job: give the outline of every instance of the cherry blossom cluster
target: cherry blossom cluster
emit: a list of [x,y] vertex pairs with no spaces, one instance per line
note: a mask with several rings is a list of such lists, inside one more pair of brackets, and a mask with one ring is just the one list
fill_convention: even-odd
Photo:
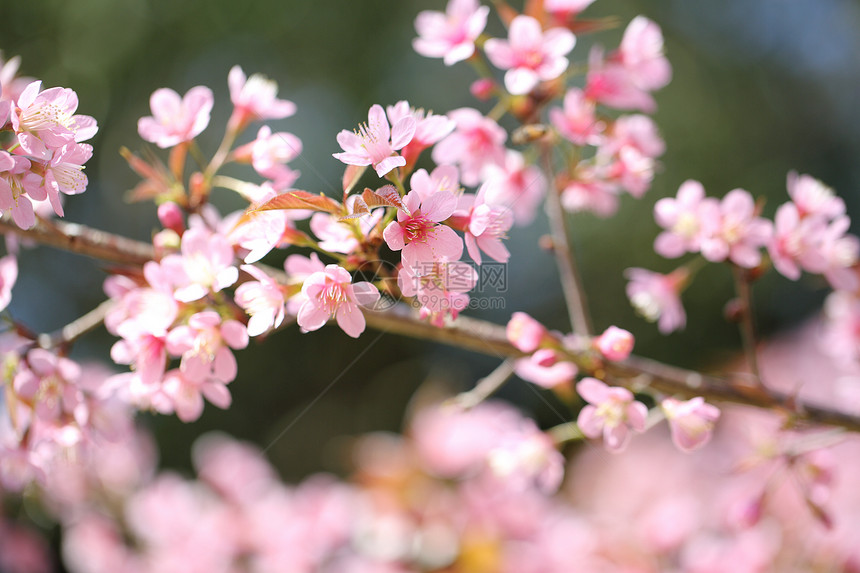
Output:
[[[425,407],[416,412],[403,436],[378,433],[362,437],[354,444],[352,475],[344,482],[327,475],[315,475],[295,486],[282,483],[256,447],[218,435],[204,436],[193,448],[196,479],[169,472],[153,474],[145,449],[137,456],[138,480],[107,479],[110,503],[104,503],[104,486],[92,479],[94,496],[75,513],[62,513],[65,565],[75,573],[166,571],[177,564],[244,572],[293,571],[474,572],[477,565],[492,565],[492,571],[558,573],[576,570],[704,573],[723,570],[757,572],[824,567],[849,570],[860,560],[856,544],[858,504],[852,481],[838,478],[857,471],[858,439],[815,430],[783,432],[778,415],[730,407],[725,411],[733,423],[715,437],[713,446],[688,457],[676,455],[658,427],[630,444],[624,456],[606,456],[600,449],[586,449],[566,469],[555,446],[564,432],[543,433],[517,410],[498,402],[487,402],[467,411],[454,404]],[[816,328],[807,328],[792,340],[778,341],[763,354],[764,365],[777,385],[789,384],[798,365],[827,365],[827,358],[808,343]],[[820,398],[834,398],[832,385],[821,384],[809,389]],[[110,466],[96,466],[93,476],[108,475]]]
[[15,223],[24,230],[35,225],[37,212],[46,216],[50,210],[63,217],[62,194],[71,195],[83,193],[87,186],[87,177],[83,174],[84,165],[92,155],[92,147],[83,142],[93,137],[98,130],[95,118],[77,113],[78,97],[72,89],[59,87],[42,89],[42,82],[31,78],[16,77],[21,58],[16,57],[4,62],[0,56],[0,165],[0,213],[10,213]]
[[[607,451],[620,452],[626,448],[633,433],[641,433],[662,418],[668,420],[673,441],[680,450],[689,452],[703,446],[711,439],[715,424],[720,416],[720,410],[700,397],[685,400],[655,395],[659,402],[659,409],[655,409],[649,422],[649,411],[645,404],[635,399],[634,394],[627,388],[608,385],[595,377],[583,376],[575,385],[575,391],[585,403],[579,412],[576,424],[583,435],[591,439],[602,438]],[[506,328],[508,338],[515,348],[529,355],[516,361],[514,367],[518,376],[541,387],[549,388],[562,395],[569,393],[579,373],[577,362],[592,371],[598,370],[604,361],[622,361],[630,356],[634,343],[633,334],[612,325],[599,336],[589,339],[574,334],[566,335],[548,329],[526,313],[516,312]]]
[[[859,285],[856,268],[860,255],[860,240],[848,233],[850,220],[846,214],[844,202],[827,186],[810,175],[788,174],[787,188],[791,200],[777,208],[774,223],[760,216],[761,207],[749,192],[742,189],[731,190],[721,200],[706,196],[703,184],[693,180],[683,182],[674,198],[661,198],[654,206],[654,219],[663,230],[654,241],[654,251],[667,258],[676,258],[689,253],[698,254],[707,262],[726,262],[743,269],[763,269],[763,251],[769,255],[767,262],[785,277],[796,281],[803,271],[824,276],[833,288],[842,291],[855,291]],[[638,268],[627,269],[627,293],[633,305],[647,320],[657,321],[660,332],[667,333],[684,327],[687,319],[679,295],[689,284],[696,265],[691,263],[665,275]]]
[[[87,484],[73,480],[73,472],[83,472],[92,461],[112,448],[121,450],[133,429],[132,410],[115,392],[110,381],[111,372],[99,367],[81,364],[56,352],[36,347],[31,340],[6,331],[0,337],[3,394],[0,398],[0,488],[17,493],[34,482],[57,491],[57,499],[75,491],[86,492]],[[113,460],[120,465],[125,458],[118,456]]]

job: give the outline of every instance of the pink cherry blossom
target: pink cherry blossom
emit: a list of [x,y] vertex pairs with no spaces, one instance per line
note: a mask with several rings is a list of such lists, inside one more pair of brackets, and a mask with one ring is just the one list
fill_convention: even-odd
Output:
[[177,287],[175,293],[176,299],[182,302],[189,302],[201,299],[210,292],[217,292],[235,283],[238,277],[238,269],[233,265],[235,256],[227,238],[223,235],[200,226],[191,228],[183,234],[181,244],[181,254],[169,255],[162,260],[162,266],[172,274]]
[[172,147],[195,138],[208,126],[214,101],[213,92],[206,86],[197,86],[192,88],[182,97],[172,89],[162,88],[155,91],[150,98],[151,116],[141,118],[138,122],[138,132],[144,140],[154,143],[162,149]]
[[234,298],[236,302],[250,317],[247,328],[248,336],[258,336],[273,328],[278,328],[284,320],[285,314],[285,307],[284,292],[278,283],[261,270],[251,265],[243,265],[239,268],[254,277],[257,281],[249,281],[239,285],[236,289]]
[[423,200],[414,191],[407,194],[403,200],[406,209],[398,210],[397,221],[393,221],[383,230],[383,237],[389,248],[396,252],[401,250],[404,266],[414,269],[441,259],[456,260],[460,258],[463,248],[463,242],[453,229],[440,223],[451,216],[454,212],[457,204],[457,198],[449,192],[438,192]]
[[860,259],[860,240],[856,236],[847,234],[850,224],[850,219],[844,215],[836,218],[825,231],[821,247],[821,251],[826,262],[823,273],[833,288],[853,291],[857,289],[860,281],[856,271],[857,264]]
[[672,398],[664,399],[660,405],[670,425],[672,439],[676,446],[683,451],[689,452],[706,444],[712,436],[714,425],[721,415],[718,408],[704,402],[704,398],[696,397],[686,401],[682,401]]
[[[319,246],[328,251],[347,254],[352,254],[360,248],[362,240],[366,238],[381,219],[383,215],[383,210],[378,209],[373,211],[368,215],[360,217],[357,222],[358,233],[355,229],[356,220],[351,224],[340,221],[338,217],[323,213],[315,213],[310,220],[310,230],[320,239]],[[347,208],[352,209],[358,195],[352,195],[345,200]]]
[[650,114],[656,110],[656,103],[649,91],[636,84],[630,71],[618,62],[605,61],[602,49],[598,46],[593,46],[589,56],[589,70],[586,77],[585,98],[616,109],[637,109]]
[[56,87],[41,91],[41,81],[35,81],[26,87],[19,97],[11,118],[21,148],[31,156],[41,159],[48,159],[50,155],[49,149],[60,148],[68,143],[85,141],[95,135],[97,128],[96,122],[92,117],[75,114],[78,104],[77,94],[72,89]]
[[[398,274],[398,286],[404,296],[415,297],[422,307],[433,313],[444,313],[452,308],[457,311],[462,310],[465,305],[458,308],[455,302],[464,299],[455,295],[466,293],[474,288],[478,280],[478,274],[472,266],[462,261],[441,259],[430,263],[426,262],[413,266],[405,264]],[[467,305],[469,297],[464,297]]]
[[277,98],[277,83],[259,74],[253,74],[247,78],[240,66],[233,66],[228,75],[228,83],[231,101],[235,107],[229,123],[241,127],[252,121],[274,119],[282,119],[293,115],[296,110],[295,103]]
[[770,222],[757,216],[754,200],[749,192],[741,189],[735,189],[727,194],[720,203],[720,217],[716,228],[710,230],[707,237],[701,241],[701,254],[710,261],[717,262],[729,259],[737,265],[748,268],[757,267],[761,258],[760,248],[768,243],[774,231]]
[[411,117],[415,120],[416,126],[414,137],[403,147],[401,154],[406,160],[408,165],[414,165],[423,150],[438,142],[452,132],[456,126],[453,120],[444,115],[437,115],[422,109],[412,108],[407,101],[399,101],[396,105],[387,107],[387,116],[392,126],[405,117]]
[[686,323],[686,315],[680,299],[680,292],[687,280],[686,272],[681,269],[667,275],[660,274],[640,268],[630,268],[625,271],[625,275],[630,281],[626,288],[627,295],[635,309],[647,320],[658,323],[658,327],[661,333],[667,334],[675,330],[683,329]]
[[607,450],[614,452],[619,452],[626,448],[631,436],[631,432],[645,432],[648,409],[643,403],[634,400],[633,394],[628,389],[617,387],[610,387],[601,381],[594,378],[585,378],[576,384],[577,393],[588,403],[580,412],[577,419],[577,424],[584,435],[593,439],[602,436]]
[[490,450],[487,456],[487,463],[493,476],[503,482],[503,487],[521,491],[536,485],[539,491],[549,494],[558,490],[564,475],[565,458],[557,449],[551,438],[540,430],[532,420],[523,418],[517,425],[511,427],[501,436],[500,443]]
[[652,21],[642,16],[637,16],[629,24],[624,33],[621,44],[615,58],[628,70],[637,86],[650,91],[657,90],[668,84],[671,80],[672,70],[670,65],[663,53],[663,37],[659,26]]
[[27,86],[35,80],[33,78],[16,76],[21,62],[20,56],[15,56],[5,61],[1,53],[0,55],[0,101],[15,102]]
[[477,186],[481,181],[484,168],[489,165],[504,165],[506,152],[504,145],[507,138],[507,132],[493,120],[484,116],[481,112],[472,108],[459,108],[448,113],[448,117],[454,120],[457,126],[454,132],[438,143],[433,149],[432,158],[437,165],[448,164],[456,165],[460,168],[462,184],[469,186]]
[[483,173],[484,180],[487,184],[484,189],[484,199],[487,204],[493,206],[500,206],[511,212],[517,225],[522,226],[531,223],[547,189],[547,181],[541,169],[534,165],[527,164],[525,158],[520,152],[513,150],[505,150],[504,159],[500,164],[490,164],[485,167]]
[[0,258],[0,311],[2,311],[7,307],[11,300],[11,291],[17,279],[18,269],[17,260],[15,256],[11,254]]
[[609,153],[617,153],[624,147],[633,147],[646,157],[651,158],[659,157],[665,152],[666,146],[653,119],[648,116],[640,114],[626,114],[617,118],[612,126],[611,132],[605,145],[601,147],[602,151]]
[[169,333],[166,340],[168,350],[172,356],[181,356],[180,370],[186,378],[197,381],[210,380],[225,384],[234,380],[237,374],[237,366],[235,358],[229,349],[244,349],[248,343],[248,334],[245,325],[234,320],[225,320],[215,311],[208,310],[191,315],[186,324],[175,327]]
[[367,282],[352,283],[351,277],[347,271],[337,265],[332,264],[326,266],[324,271],[314,273],[305,279],[302,289],[305,300],[298,312],[297,321],[300,327],[307,331],[319,330],[330,318],[335,318],[341,329],[351,337],[356,338],[365,330],[365,319],[358,305],[372,305],[379,297],[379,292],[373,285]]
[[337,141],[345,152],[333,154],[334,157],[347,164],[361,166],[372,165],[380,178],[394,169],[406,165],[406,158],[394,153],[408,144],[414,136],[416,128],[416,120],[410,115],[402,117],[391,128],[381,105],[375,104],[370,108],[367,123],[360,126],[358,132],[343,130],[337,135]]
[[70,143],[55,151],[51,159],[45,166],[45,188],[53,210],[59,217],[64,215],[59,192],[69,195],[79,194],[85,191],[89,181],[83,171],[83,164],[92,157],[92,147],[87,144]]
[[675,198],[662,198],[654,205],[654,216],[657,223],[666,230],[655,239],[654,249],[660,255],[669,258],[676,258],[687,252],[698,252],[710,223],[706,223],[719,217],[719,204],[715,198],[705,198],[705,189],[699,181],[689,180],[682,183]]
[[787,189],[789,195],[796,206],[801,218],[811,215],[821,214],[831,219],[845,213],[845,204],[843,200],[835,195],[832,189],[820,181],[806,174],[798,174],[792,170],[787,177]]
[[602,134],[606,127],[605,123],[596,119],[594,102],[586,99],[583,91],[578,88],[571,88],[566,93],[563,102],[563,108],[550,108],[549,117],[551,122],[561,135],[576,145],[598,145],[602,140]]
[[301,154],[302,146],[300,139],[291,133],[283,132],[272,133],[270,126],[262,126],[259,130],[255,140],[236,149],[233,154],[240,161],[251,161],[253,167],[258,174],[270,180],[272,188],[277,191],[289,188],[296,180],[300,174],[286,165]]
[[609,218],[617,212],[619,203],[619,194],[618,187],[601,179],[599,173],[593,169],[578,169],[577,179],[572,180],[566,184],[561,193],[561,202],[565,210],[571,212],[590,212],[601,218]]
[[544,32],[539,22],[528,16],[521,15],[514,18],[509,27],[509,37],[507,41],[493,38],[486,41],[484,47],[488,59],[497,67],[507,71],[505,75],[505,86],[511,94],[519,95],[529,93],[539,82],[556,79],[566,70],[569,62],[565,56],[574,48],[576,38],[569,30],[562,28],[554,28]]
[[552,388],[572,382],[578,371],[576,365],[564,359],[558,351],[548,348],[541,348],[528,357],[515,360],[514,369],[517,375],[524,380],[528,381],[545,388]]
[[634,345],[634,337],[630,332],[615,326],[611,326],[594,340],[594,347],[607,359],[613,361],[622,361],[629,357]]
[[461,197],[458,210],[464,210],[467,214],[468,223],[465,234],[465,244],[470,257],[479,265],[482,263],[481,250],[497,262],[506,263],[511,255],[502,240],[507,238],[507,234],[513,224],[513,214],[509,207],[491,204],[487,201],[488,193],[487,189],[492,187],[494,183],[487,181],[479,190],[476,196],[466,195]]
[[478,0],[449,0],[445,13],[433,11],[423,11],[418,14],[414,25],[419,37],[413,40],[413,46],[416,52],[427,57],[441,57],[447,66],[469,58],[474,54],[474,42],[485,28],[490,7],[480,5]]
[[546,339],[550,339],[548,331],[542,324],[524,312],[514,312],[506,327],[506,334],[508,339],[515,347],[523,352],[532,353],[536,351]]
[[457,169],[454,165],[439,165],[430,174],[424,169],[419,169],[414,172],[410,180],[411,191],[416,192],[423,201],[435,193],[443,191],[458,195],[461,190],[459,182],[459,173]]
[[41,201],[47,197],[47,191],[43,185],[40,177],[31,171],[31,162],[26,158],[12,155],[0,149],[0,211],[10,211],[14,221],[21,229],[28,229],[36,224],[34,207],[31,200]]
[[774,220],[773,234],[767,246],[774,268],[783,275],[793,280],[800,278],[802,268],[815,273],[823,272],[828,264],[821,249],[827,230],[827,222],[823,216],[817,215],[802,217],[796,203],[790,202],[782,205],[778,208]]
[[594,0],[544,0],[544,8],[548,13],[552,14],[562,21],[569,19],[572,16],[578,14],[594,2]]

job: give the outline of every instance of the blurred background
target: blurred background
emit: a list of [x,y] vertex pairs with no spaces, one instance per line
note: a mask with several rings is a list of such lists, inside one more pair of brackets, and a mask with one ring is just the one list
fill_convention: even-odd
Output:
[[[210,126],[199,139],[204,151],[214,152],[230,110],[226,76],[233,64],[277,80],[281,96],[298,104],[296,116],[270,124],[275,131],[291,131],[304,142],[304,155],[291,165],[302,172],[298,188],[337,194],[343,165],[330,154],[340,151],[334,136],[366,119],[370,104],[390,105],[402,99],[440,114],[463,105],[488,110],[468,94],[474,71],[465,63],[449,68],[412,51],[413,20],[420,10],[445,10],[442,0],[315,0],[258,0],[250,2],[211,0],[42,0],[0,3],[3,55],[23,57],[21,73],[44,80],[44,85],[72,87],[80,96],[79,112],[94,116],[101,125],[88,166],[89,190],[66,201],[67,219],[147,241],[157,223],[152,204],[126,204],[125,194],[138,180],[117,152],[121,146],[142,150],[136,120],[150,114],[148,98],[155,89],[168,86],[181,93],[201,83],[214,89],[216,101]],[[699,179],[711,195],[720,196],[737,186],[767,198],[767,217],[786,199],[785,178],[790,169],[810,174],[834,187],[855,215],[860,207],[860,112],[855,104],[860,86],[860,4],[852,0],[597,0],[582,17],[619,16],[623,23],[642,13],[662,26],[674,81],[658,95],[657,121],[668,146],[653,188],[641,201],[625,196],[620,213],[609,221],[578,214],[571,222],[598,330],[614,323],[635,333],[637,353],[689,367],[712,369],[734,357],[740,346],[736,328],[722,319],[722,308],[732,295],[730,270],[715,266],[702,271],[684,297],[689,316],[686,331],[665,336],[633,313],[624,294],[623,270],[634,265],[669,272],[675,265],[654,255],[651,246],[658,229],[650,212],[656,199],[674,194],[685,179]],[[218,429],[261,445],[286,479],[294,480],[316,471],[344,472],[341,452],[351,436],[378,430],[397,430],[414,391],[431,381],[457,392],[494,369],[499,360],[370,330],[357,341],[332,328],[301,336],[293,327],[239,353],[240,376],[231,386],[235,405],[226,413],[208,405],[201,420],[188,426],[169,416],[150,420],[160,440],[163,466],[187,469],[191,442],[210,429]],[[97,262],[40,247],[24,256],[11,312],[39,332],[58,328],[101,302],[104,273]],[[512,230],[505,307],[469,313],[502,324],[516,310],[526,311],[554,328],[568,330],[553,257],[536,246],[547,225],[543,215],[531,228]],[[826,292],[823,283],[768,276],[754,287],[759,325],[765,334],[788,328],[817,311]],[[558,422],[551,408],[521,381],[512,381],[502,394],[549,426]],[[112,340],[102,330],[80,342],[76,355],[106,361]],[[583,62],[593,41],[616,48],[624,27],[581,38],[572,58]],[[239,207],[225,192],[215,199],[224,210]],[[487,32],[500,35],[501,25],[492,14]]]

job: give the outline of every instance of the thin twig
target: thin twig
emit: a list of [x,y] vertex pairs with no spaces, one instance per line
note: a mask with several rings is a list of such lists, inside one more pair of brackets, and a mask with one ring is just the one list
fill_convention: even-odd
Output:
[[743,347],[750,371],[759,384],[763,383],[761,379],[757,356],[757,338],[753,315],[751,289],[745,270],[737,265],[732,264],[732,271],[736,290],[741,304],[740,327]]
[[451,400],[456,404],[465,409],[469,409],[473,408],[488,398],[513,376],[514,372],[514,359],[507,359],[488,375],[480,380],[475,387],[468,391],[461,393]]
[[85,334],[93,330],[103,323],[106,313],[114,306],[115,301],[108,299],[100,304],[95,308],[60,329],[50,333],[39,334],[36,340],[39,347],[46,349],[50,349],[69,344]]
[[549,182],[549,188],[547,204],[547,210],[553,242],[553,252],[555,256],[572,328],[575,333],[589,337],[593,331],[584,288],[578,268],[568,227],[566,223],[560,196],[553,184],[553,175],[549,148],[545,147],[542,151],[544,159],[546,176]]

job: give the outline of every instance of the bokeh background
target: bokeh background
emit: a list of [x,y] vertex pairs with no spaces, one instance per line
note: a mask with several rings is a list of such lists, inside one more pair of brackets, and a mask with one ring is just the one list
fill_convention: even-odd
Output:
[[[244,2],[213,0],[46,0],[18,2],[0,1],[1,47],[7,57],[22,55],[22,73],[78,91],[82,112],[96,117],[101,126],[87,170],[91,185],[84,195],[67,200],[67,219],[147,241],[156,225],[152,204],[127,204],[125,194],[138,180],[118,154],[120,146],[143,149],[135,128],[138,118],[149,114],[148,97],[157,88],[170,87],[181,93],[202,83],[217,94],[212,122],[200,139],[203,149],[214,152],[231,109],[225,77],[233,64],[278,80],[281,96],[297,103],[297,115],[270,125],[301,137],[305,153],[292,165],[302,171],[299,188],[337,193],[343,165],[330,155],[339,150],[334,136],[364,120],[369,106],[402,100],[441,113],[464,105],[487,109],[468,94],[472,68],[421,58],[411,48],[414,18],[421,9],[444,10],[442,0],[260,0]],[[623,269],[636,265],[668,272],[674,263],[658,258],[650,248],[658,230],[650,213],[656,199],[673,194],[685,179],[696,178],[716,197],[738,186],[768,198],[764,213],[770,217],[785,197],[785,178],[789,169],[811,174],[836,188],[855,215],[860,207],[860,109],[860,5],[852,0],[596,0],[583,17],[619,16],[624,23],[640,12],[662,25],[675,80],[659,94],[656,118],[668,146],[652,190],[639,202],[626,196],[620,213],[608,222],[583,214],[571,219],[597,328],[617,324],[637,334],[637,353],[708,370],[733,358],[740,347],[736,328],[722,319],[722,307],[732,294],[729,269],[715,266],[702,271],[684,297],[689,315],[687,330],[665,337],[633,313],[624,295]],[[499,360],[370,330],[356,342],[334,328],[303,335],[292,327],[239,354],[240,376],[231,386],[235,405],[225,413],[209,405],[200,421],[186,426],[174,418],[152,418],[166,467],[188,468],[190,443],[214,428],[262,445],[286,479],[298,479],[314,471],[345,471],[342,453],[350,437],[370,431],[399,429],[405,409],[418,388],[465,389],[493,369]],[[11,311],[39,331],[53,330],[99,304],[104,273],[97,262],[41,247],[25,255]],[[544,215],[532,227],[512,231],[505,307],[470,313],[502,324],[517,309],[528,312],[551,326],[566,330],[562,296],[551,254],[538,250],[538,238],[547,231]],[[755,286],[758,321],[765,335],[792,326],[818,310],[826,290],[823,284],[806,278],[797,283],[770,275]],[[545,400],[520,381],[512,381],[502,394],[549,426],[559,421]],[[75,349],[78,356],[106,360],[112,339],[102,330],[83,340]],[[616,47],[623,28],[581,38],[572,58],[585,61],[590,42]],[[226,210],[239,206],[226,192],[215,199]],[[502,26],[493,15],[488,31],[499,35]]]

